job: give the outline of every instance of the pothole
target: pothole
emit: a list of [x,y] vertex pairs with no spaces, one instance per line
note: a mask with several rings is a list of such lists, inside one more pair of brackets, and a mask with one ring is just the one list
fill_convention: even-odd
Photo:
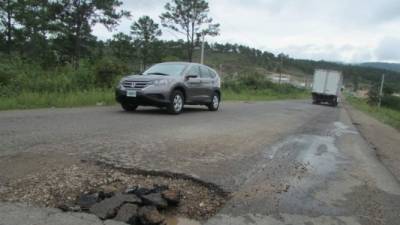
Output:
[[104,220],[111,219],[123,221],[129,224],[166,224],[170,225],[187,224],[199,224],[217,213],[227,200],[228,194],[213,184],[209,184],[193,178],[169,173],[158,173],[115,168],[87,163],[79,163],[67,168],[50,169],[44,173],[32,174],[20,179],[10,181],[4,185],[5,188],[0,189],[0,201],[15,202],[26,202],[35,206],[59,208],[68,211],[92,213]]

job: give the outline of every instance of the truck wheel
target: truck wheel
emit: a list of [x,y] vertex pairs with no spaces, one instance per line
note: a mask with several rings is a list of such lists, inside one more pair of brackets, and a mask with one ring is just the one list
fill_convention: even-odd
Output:
[[121,103],[121,107],[126,111],[135,111],[137,109],[138,105],[129,103]]
[[218,93],[216,92],[214,92],[211,98],[211,104],[210,102],[207,106],[210,111],[217,111],[219,107],[220,101],[220,97]]
[[338,104],[337,98],[333,98],[331,105],[334,107],[336,107]]
[[172,114],[179,114],[183,111],[184,105],[184,98],[182,92],[178,90],[174,90],[176,91],[173,91],[170,97],[170,102],[167,107],[167,111]]
[[320,104],[320,100],[319,100],[318,96],[315,96],[313,99],[313,104],[317,104],[316,105]]

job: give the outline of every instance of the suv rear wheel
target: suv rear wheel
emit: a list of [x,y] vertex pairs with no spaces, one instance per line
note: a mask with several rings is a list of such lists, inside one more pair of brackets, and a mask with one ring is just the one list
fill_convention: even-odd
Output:
[[138,105],[129,103],[121,103],[121,107],[126,111],[135,111],[137,109]]
[[219,107],[220,101],[220,97],[218,93],[216,92],[214,92],[211,98],[211,103],[210,103],[206,106],[208,107],[210,111],[217,111]]
[[178,90],[174,90],[176,91],[173,91],[170,97],[170,102],[168,106],[167,107],[167,111],[172,114],[179,114],[183,111],[184,105],[184,98],[182,92]]

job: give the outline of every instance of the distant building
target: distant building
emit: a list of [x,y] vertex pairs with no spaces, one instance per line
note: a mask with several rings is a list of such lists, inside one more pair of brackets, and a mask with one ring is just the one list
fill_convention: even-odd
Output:
[[291,75],[285,74],[277,74],[275,73],[267,77],[273,82],[276,83],[291,83]]
[[293,75],[285,74],[271,73],[273,74],[267,75],[265,76],[274,83],[291,84],[294,86],[301,88],[311,88],[312,84],[312,83],[307,80],[307,78],[303,78],[294,76]]
[[357,90],[354,94],[356,97],[361,98],[368,98],[368,92],[370,91],[366,90],[364,90],[360,89],[362,90]]

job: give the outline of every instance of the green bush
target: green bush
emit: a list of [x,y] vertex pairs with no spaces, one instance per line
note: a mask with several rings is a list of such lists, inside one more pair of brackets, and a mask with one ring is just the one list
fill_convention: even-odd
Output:
[[114,83],[115,83],[117,78],[126,73],[128,73],[129,70],[126,64],[120,63],[117,62],[110,59],[103,59],[96,63],[95,68],[95,74],[96,84],[101,87],[112,87]]
[[12,78],[15,77],[15,71],[13,71],[11,67],[7,64],[1,63],[0,66],[0,84],[1,86],[5,86],[8,85]]
[[267,79],[265,76],[257,73],[252,74],[247,74],[239,75],[235,77],[229,77],[224,79],[222,83],[222,88],[234,92],[240,93],[244,91],[253,90],[264,91],[268,91],[276,93],[287,94],[293,94],[303,92],[305,91],[290,84],[276,84]]
[[382,106],[383,106],[396,110],[400,111],[400,97],[392,96],[386,96],[382,98]]
[[76,70],[72,67],[71,66],[64,69],[66,76],[70,78],[71,80],[71,85],[72,85],[71,89],[76,90],[88,90],[92,89],[96,87],[96,79],[95,74],[93,71],[93,66],[86,62],[82,62],[80,67]]
[[372,106],[376,106],[378,104],[379,100],[379,87],[376,85],[375,85],[371,87],[368,92],[368,98],[367,103]]
[[118,63],[108,60],[101,60],[95,66],[86,61],[82,61],[79,68],[75,69],[72,65],[67,65],[51,68],[53,69],[44,69],[39,65],[23,61],[18,58],[14,60],[0,60],[0,96],[18,95],[23,92],[38,93],[63,93],[88,90],[99,88],[107,88],[112,87],[118,77],[127,73],[128,69],[126,64]]

